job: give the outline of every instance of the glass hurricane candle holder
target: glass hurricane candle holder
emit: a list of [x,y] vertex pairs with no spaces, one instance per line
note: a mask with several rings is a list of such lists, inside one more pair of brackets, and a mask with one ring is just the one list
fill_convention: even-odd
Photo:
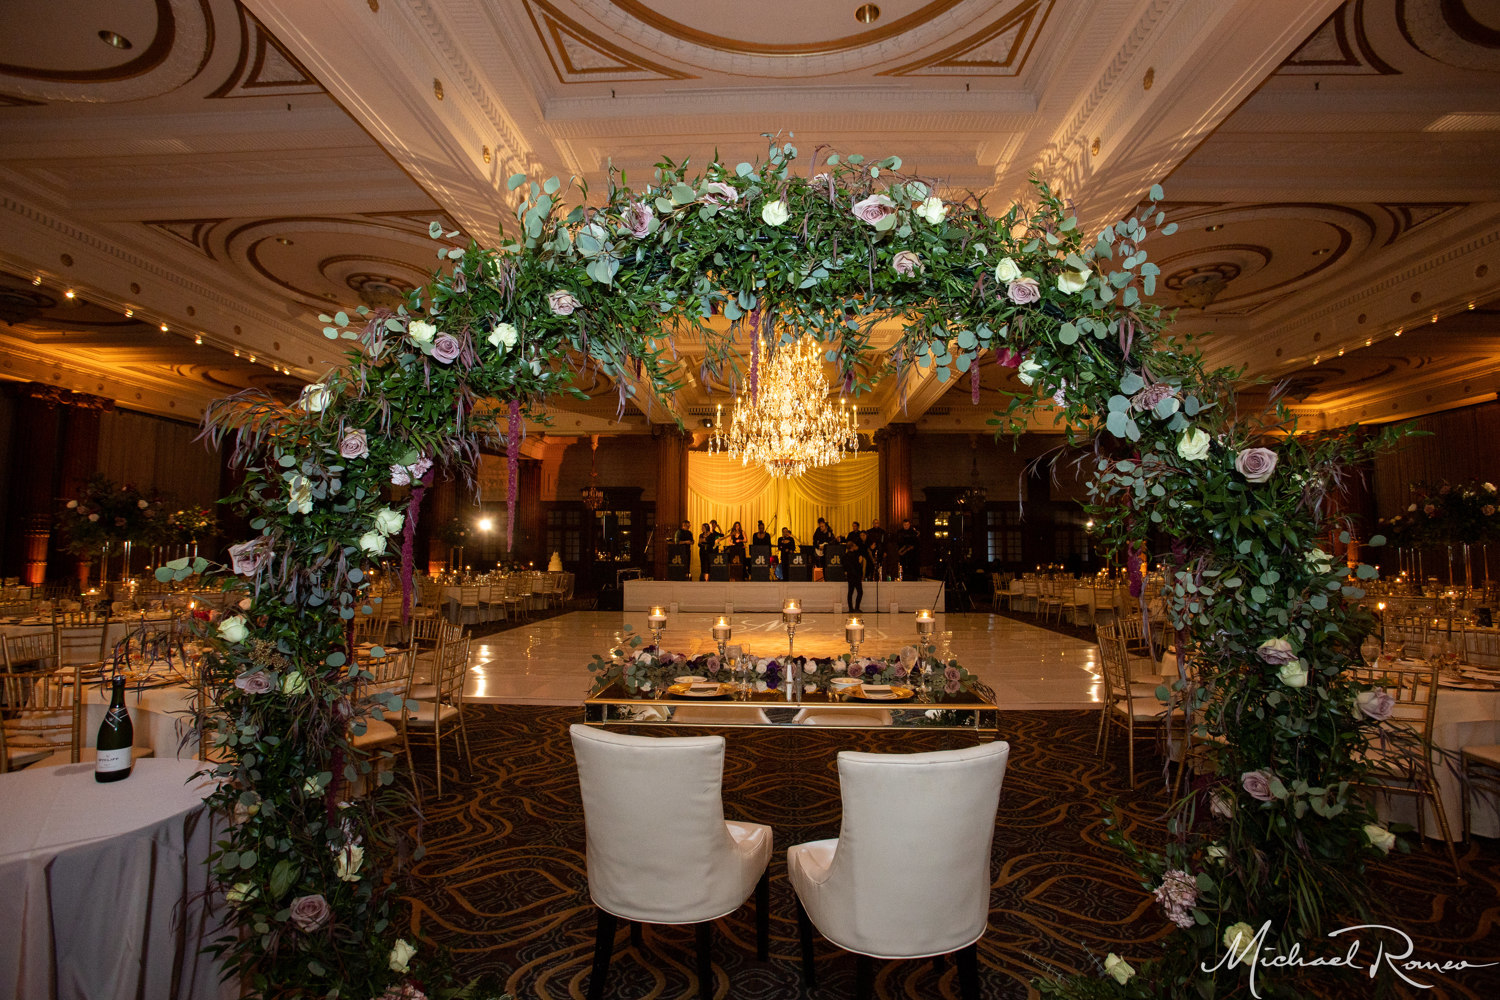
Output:
[[850,647],[851,655],[857,657],[859,645],[864,641],[865,627],[860,617],[854,616],[848,619],[845,628],[845,638]]

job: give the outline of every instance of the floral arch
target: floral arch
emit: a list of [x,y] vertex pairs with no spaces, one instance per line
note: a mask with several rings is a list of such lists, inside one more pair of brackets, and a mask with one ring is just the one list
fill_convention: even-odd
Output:
[[[1139,975],[1167,990],[1244,973],[1201,971],[1230,925],[1271,921],[1273,938],[1315,933],[1326,913],[1363,910],[1362,860],[1390,843],[1349,789],[1369,721],[1355,707],[1360,689],[1342,676],[1367,623],[1348,601],[1361,592],[1319,549],[1325,499],[1349,466],[1383,443],[1296,435],[1286,413],[1237,415],[1232,372],[1207,370],[1197,353],[1165,338],[1146,246],[1165,226],[1157,187],[1137,215],[1087,236],[1046,184],[1035,184],[1035,204],[992,215],[979,199],[947,200],[893,157],[876,160],[818,150],[804,168],[793,145],[774,140],[764,163],[710,164],[699,174],[663,160],[649,186],[634,191],[614,177],[599,204],[566,208],[559,180],[509,179],[520,195],[516,230],[497,247],[458,246],[434,223],[442,267],[396,314],[323,316],[325,336],[349,341],[348,358],[290,407],[245,394],[218,402],[205,424],[246,478],[235,498],[258,535],[233,549],[236,570],[254,578],[253,606],[219,625],[212,662],[212,717],[225,785],[212,801],[233,818],[213,871],[233,902],[225,956],[255,994],[375,995],[423,969],[428,953],[397,948],[390,889],[400,853],[384,821],[402,801],[389,787],[351,800],[348,785],[373,768],[349,740],[375,706],[357,705],[350,641],[354,616],[369,613],[367,567],[390,552],[409,560],[423,492],[439,471],[471,478],[483,439],[508,446],[513,500],[521,421],[588,367],[614,378],[622,396],[671,393],[685,375],[664,325],[697,329],[711,376],[756,379],[738,366],[733,334],[748,328],[774,346],[803,331],[821,342],[849,394],[922,366],[977,385],[980,363],[1011,365],[1036,397],[1013,399],[998,425],[1051,396],[1092,474],[1090,511],[1114,546],[1163,559],[1170,621],[1212,681],[1193,695],[1222,743],[1212,819],[1193,822],[1191,796],[1166,855],[1135,853],[1146,878],[1176,885],[1166,910],[1182,928]],[[873,356],[869,330],[883,316],[901,316],[904,332],[888,357]],[[732,322],[727,334],[706,322],[716,313]],[[175,564],[179,578],[207,566]]]

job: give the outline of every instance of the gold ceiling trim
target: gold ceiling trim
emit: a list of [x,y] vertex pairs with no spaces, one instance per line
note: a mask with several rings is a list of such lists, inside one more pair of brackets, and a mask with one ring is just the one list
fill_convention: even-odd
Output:
[[[235,67],[227,79],[207,97],[214,98],[262,96],[268,93],[283,95],[326,93],[325,89],[301,63],[255,18],[242,7],[238,7],[240,23],[239,47]],[[267,51],[273,50],[302,78],[295,80],[265,80]]]
[[[1027,0],[979,32],[935,54],[896,68],[879,72],[880,76],[945,76],[961,72],[969,74],[1017,76],[1021,72],[1052,9],[1053,0]],[[980,49],[1011,30],[1016,33],[1003,59],[964,59],[965,55]]]
[[157,31],[137,56],[115,66],[80,70],[65,70],[6,63],[0,63],[0,74],[28,80],[84,84],[116,82],[149,73],[167,61],[176,40],[177,24],[171,0],[154,0]]
[[[697,79],[693,74],[659,64],[625,50],[570,19],[545,0],[526,0],[526,9],[556,75],[561,83],[594,82],[629,82],[640,78],[630,74],[644,73],[671,80]],[[565,42],[565,37],[606,58],[617,61],[615,66],[581,67],[574,65]]]
[[610,0],[621,11],[652,28],[673,38],[719,51],[760,56],[802,56],[831,54],[864,47],[893,38],[925,24],[959,5],[964,0],[933,0],[910,14],[878,28],[837,39],[815,42],[793,43],[759,43],[730,38],[692,28],[652,10],[641,0]]

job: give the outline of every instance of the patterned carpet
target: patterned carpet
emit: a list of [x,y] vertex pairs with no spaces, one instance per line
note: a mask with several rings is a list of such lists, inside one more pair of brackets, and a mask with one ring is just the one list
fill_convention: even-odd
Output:
[[[498,974],[518,999],[582,998],[587,988],[595,920],[586,885],[582,816],[567,726],[580,717],[579,709],[472,705],[466,709],[474,757],[469,781],[445,766],[444,797],[437,799],[427,781],[422,836],[428,854],[411,871],[412,930],[446,947],[464,975]],[[1008,712],[1001,715],[1001,737],[1012,745],[995,837],[991,926],[978,945],[984,996],[997,1000],[1028,997],[1028,980],[1050,972],[1088,970],[1110,950],[1133,960],[1148,958],[1166,929],[1157,907],[1103,836],[1104,801],[1117,798],[1125,829],[1141,843],[1163,837],[1161,782],[1142,779],[1138,791],[1128,789],[1123,758],[1102,761],[1092,752],[1097,715],[1085,712]],[[752,907],[745,907],[717,924],[714,955],[715,997],[770,1000],[801,995],[794,902],[785,874],[785,847],[838,834],[839,802],[834,757],[839,748],[901,753],[950,748],[968,737],[934,732],[839,732],[730,730],[724,784],[726,815],[773,826],[771,961],[755,962]],[[1369,876],[1392,924],[1412,935],[1420,958],[1482,961],[1500,956],[1500,843],[1482,840],[1460,848],[1467,884],[1457,886],[1443,854],[1429,850],[1391,858]],[[697,997],[692,927],[647,927],[638,951],[622,926],[609,979],[611,997],[662,1000]],[[958,997],[956,971],[950,962],[940,975],[924,961],[878,963],[877,991],[880,998]],[[1500,995],[1500,968],[1436,976],[1442,987],[1409,996],[1485,998]],[[819,997],[851,997],[854,984],[854,959],[818,940]],[[1377,983],[1344,971],[1316,992],[1333,997],[1375,997]]]

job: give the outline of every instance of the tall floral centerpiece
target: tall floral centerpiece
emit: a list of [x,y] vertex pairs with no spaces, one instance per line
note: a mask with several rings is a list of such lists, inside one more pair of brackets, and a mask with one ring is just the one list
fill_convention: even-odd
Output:
[[56,520],[57,526],[66,538],[68,550],[86,559],[97,554],[101,558],[100,579],[105,582],[109,574],[109,561],[117,555],[122,558],[121,579],[129,575],[130,546],[154,544],[162,538],[167,525],[167,506],[158,494],[144,492],[129,484],[116,484],[101,476],[95,476],[86,483],[76,497],[64,500]]
[[[1500,491],[1493,482],[1473,479],[1458,483],[1414,483],[1409,488],[1410,499],[1406,509],[1381,522],[1398,544],[1416,549],[1438,550],[1446,559],[1449,586],[1462,585],[1466,592],[1474,587],[1473,558],[1475,546],[1483,547],[1487,556],[1487,545],[1500,537]],[[1442,563],[1430,563],[1418,576],[1437,575]],[[1455,553],[1460,559],[1461,582],[1455,578]],[[1488,578],[1487,558],[1485,562],[1485,582]]]
[[[1161,314],[1149,302],[1159,271],[1144,249],[1166,225],[1156,187],[1133,217],[1086,234],[1058,196],[1038,182],[1033,203],[992,215],[976,198],[946,198],[934,182],[905,172],[900,160],[816,151],[804,167],[793,144],[774,139],[763,163],[708,164],[699,174],[666,159],[639,190],[613,178],[600,197],[568,207],[562,181],[511,177],[518,224],[497,246],[463,245],[434,224],[444,268],[394,313],[324,316],[324,335],[349,345],[348,357],[289,406],[250,392],[216,403],[205,421],[245,480],[235,498],[255,534],[234,547],[235,570],[254,585],[247,607],[217,624],[208,677],[221,788],[211,799],[232,821],[213,866],[234,907],[223,953],[250,993],[358,996],[433,986],[427,943],[402,939],[391,898],[402,850],[384,816],[403,802],[351,738],[380,704],[361,694],[366,674],[351,659],[352,621],[372,611],[366,573],[382,557],[398,555],[409,591],[412,543],[425,492],[437,475],[473,479],[482,441],[507,449],[511,504],[525,416],[589,368],[614,381],[621,406],[673,393],[690,375],[758,390],[757,352],[741,353],[752,332],[773,353],[805,335],[819,341],[849,395],[886,376],[905,386],[923,369],[941,380],[967,378],[976,404],[982,363],[1012,368],[1024,389],[996,425],[1020,427],[1031,409],[1049,406],[1090,455],[1092,512],[1109,543],[1121,552],[1146,550],[1169,566],[1166,599],[1180,648],[1194,647],[1204,672],[1192,689],[1222,750],[1205,793],[1223,804],[1218,826],[1181,826],[1168,880],[1160,875],[1173,935],[1133,973],[1168,993],[1187,983],[1203,996],[1234,987],[1244,970],[1206,971],[1201,960],[1236,923],[1268,919],[1285,941],[1364,901],[1360,867],[1386,845],[1366,808],[1348,792],[1366,725],[1355,708],[1361,690],[1342,676],[1363,625],[1349,603],[1361,590],[1317,550],[1326,502],[1348,463],[1375,448],[1343,436],[1292,438],[1284,411],[1251,421],[1236,414],[1232,372],[1207,370],[1198,355],[1161,336]],[[702,372],[688,372],[667,330],[702,339]],[[873,325],[897,317],[903,333],[888,351],[871,348]],[[663,669],[629,658],[641,680]],[[207,567],[180,560],[166,576]]]

